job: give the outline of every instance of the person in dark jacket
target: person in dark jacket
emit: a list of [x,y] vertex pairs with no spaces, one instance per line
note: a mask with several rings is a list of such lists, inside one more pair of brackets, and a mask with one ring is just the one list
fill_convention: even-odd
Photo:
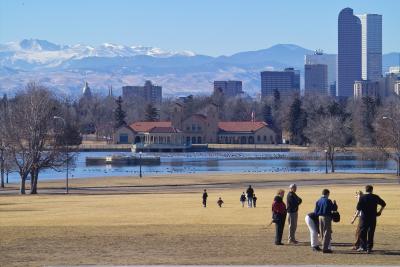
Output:
[[320,233],[322,237],[323,253],[332,253],[332,250],[330,248],[332,228],[332,211],[334,211],[338,208],[335,201],[332,202],[329,198],[330,192],[327,188],[322,191],[322,196],[316,203],[315,211],[314,212],[319,218]]
[[253,196],[253,205],[255,209],[256,207],[257,198],[255,194]]
[[275,223],[275,245],[283,245],[282,241],[282,237],[286,218],[286,214],[287,212],[285,202],[284,204],[283,199],[285,191],[281,189],[279,189],[275,197],[272,206],[272,222]]
[[218,205],[221,209],[223,202],[224,204],[224,202],[220,196],[217,202]]
[[242,205],[243,208],[246,201],[246,196],[244,192],[243,192],[240,198],[240,201]]
[[[382,212],[386,205],[385,201],[381,199],[378,195],[373,194],[373,185],[366,185],[366,194],[360,197],[359,201],[357,205],[357,210],[361,211],[360,232],[360,246],[359,251],[366,251],[367,253],[371,253],[373,248],[373,242],[376,225],[376,218],[381,215]],[[380,207],[379,211],[377,211],[378,204]]]
[[254,189],[253,189],[250,184],[246,192],[247,194],[248,208],[252,208],[253,202]]
[[205,188],[203,194],[202,198],[203,202],[201,203],[203,203],[203,207],[206,207],[207,203],[207,201],[208,195],[206,190]]
[[288,243],[291,244],[297,244],[298,242],[295,237],[296,230],[297,228],[298,214],[298,210],[299,206],[302,202],[301,198],[297,196],[296,192],[297,188],[296,184],[291,184],[289,187],[290,191],[287,195],[287,206],[288,224],[289,230],[288,239]]

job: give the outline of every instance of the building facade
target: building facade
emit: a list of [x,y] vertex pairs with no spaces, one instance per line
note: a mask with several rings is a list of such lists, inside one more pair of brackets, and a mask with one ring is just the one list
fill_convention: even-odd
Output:
[[353,97],[353,89],[355,81],[361,81],[361,75],[361,22],[359,18],[353,14],[353,10],[350,8],[345,8],[339,13],[338,20],[338,46],[337,69],[337,96],[346,98],[347,97]]
[[381,96],[382,94],[382,82],[380,81],[370,81],[362,80],[360,81],[356,81],[354,84],[354,99],[360,99],[364,97],[368,97],[377,98]]
[[287,68],[283,71],[265,71],[261,72],[261,97],[263,98],[269,96],[274,96],[274,90],[278,90],[281,97],[288,97],[292,96],[296,94],[300,94],[300,72],[292,68]]
[[216,92],[216,90],[219,90],[224,96],[229,97],[234,97],[243,93],[242,86],[242,81],[233,81],[229,80],[227,81],[214,81],[214,92]]
[[144,85],[145,86],[123,86],[122,89],[122,97],[125,99],[135,99],[141,101],[145,101],[145,103],[149,103],[155,105],[160,105],[162,102],[162,88],[161,86],[153,85],[151,81],[146,81]]
[[[305,61],[304,63],[308,65],[311,64],[323,64],[327,65],[328,78],[328,86],[330,86],[334,84],[336,84],[337,74],[336,70],[337,68],[337,56],[332,54],[324,54],[321,50],[317,50],[314,54],[306,55],[305,56]],[[335,87],[335,92],[332,96],[336,95],[336,89]]]
[[398,95],[398,88],[396,92],[396,86],[400,81],[400,67],[391,67],[384,77],[385,81],[385,96],[390,96],[394,93],[393,92]]
[[276,136],[274,131],[264,122],[248,121],[244,121],[240,122],[219,122],[218,125],[219,130],[218,137],[218,143],[223,144],[277,144]]
[[372,81],[380,79],[382,76],[382,15],[374,14],[363,14],[361,15],[357,15],[361,22],[361,29],[362,34],[361,38],[362,66],[362,79]]
[[306,96],[308,94],[316,94],[327,95],[329,94],[328,79],[328,66],[324,64],[306,64],[304,68],[305,68],[305,86],[304,88]]
[[254,121],[230,122],[220,122],[217,115],[218,111],[217,106],[213,104],[208,105],[199,113],[193,114],[187,117],[183,117],[182,104],[177,103],[174,108],[171,121],[149,122],[136,122],[128,126],[122,126],[115,131],[114,138],[114,143],[127,144],[136,144],[139,149],[153,145],[159,147],[165,145],[176,146],[196,144],[218,143],[229,144],[275,144],[279,143],[281,139],[267,123]]

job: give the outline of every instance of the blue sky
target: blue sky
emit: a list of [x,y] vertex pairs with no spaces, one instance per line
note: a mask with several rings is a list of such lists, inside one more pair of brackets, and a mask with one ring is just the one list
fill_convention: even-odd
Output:
[[279,43],[293,43],[310,49],[321,48],[328,52],[337,52],[337,15],[343,7],[352,7],[356,14],[375,13],[383,15],[383,52],[400,51],[399,17],[400,0],[334,0],[329,1],[305,0],[288,0],[284,1],[274,0],[123,0],[21,0],[0,0],[0,43],[31,38],[45,39],[56,43],[67,44],[81,43],[95,45],[107,42],[129,45],[154,46],[169,50],[190,50],[200,54],[215,55],[228,55],[241,51],[263,49]]

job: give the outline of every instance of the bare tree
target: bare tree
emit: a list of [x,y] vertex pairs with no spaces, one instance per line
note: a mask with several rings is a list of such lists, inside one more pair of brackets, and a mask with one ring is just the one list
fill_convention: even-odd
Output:
[[378,151],[383,153],[386,158],[392,159],[396,162],[397,168],[397,176],[400,176],[400,98],[395,98],[381,108],[375,121],[374,126],[376,138],[376,142]]
[[62,147],[57,144],[55,135],[53,129],[53,119],[60,104],[51,93],[49,90],[33,83],[27,85],[26,90],[16,95],[9,106],[2,133],[8,146],[7,151],[12,159],[13,163],[16,167],[21,179],[20,193],[25,195],[25,184],[29,174],[31,177],[31,194],[37,194],[37,184],[40,170],[61,165],[65,160],[62,152]]
[[331,172],[335,172],[335,156],[336,152],[344,148],[350,131],[349,129],[348,122],[344,120],[338,116],[332,116],[329,115],[325,116],[320,116],[317,120],[311,121],[305,131],[306,136],[310,141],[312,145],[321,150],[325,150],[331,165]]

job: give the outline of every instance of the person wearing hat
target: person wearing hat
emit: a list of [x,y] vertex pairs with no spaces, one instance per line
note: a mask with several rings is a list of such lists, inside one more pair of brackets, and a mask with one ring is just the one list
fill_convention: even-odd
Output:
[[288,243],[291,244],[297,244],[298,242],[295,237],[296,230],[297,228],[298,214],[298,210],[299,206],[302,202],[302,199],[296,195],[297,185],[292,183],[289,187],[290,191],[287,195],[287,213],[289,230],[288,239]]

